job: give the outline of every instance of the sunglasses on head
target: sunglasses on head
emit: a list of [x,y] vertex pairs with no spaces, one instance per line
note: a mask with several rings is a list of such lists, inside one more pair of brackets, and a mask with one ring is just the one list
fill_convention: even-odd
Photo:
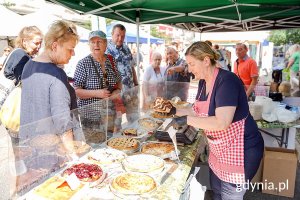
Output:
[[4,52],[10,52],[10,49],[5,49]]

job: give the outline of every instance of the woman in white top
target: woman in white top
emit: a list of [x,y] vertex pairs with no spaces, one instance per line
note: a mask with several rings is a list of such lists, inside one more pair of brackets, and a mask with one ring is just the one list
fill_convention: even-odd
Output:
[[143,92],[144,96],[143,100],[144,100],[143,108],[146,109],[148,108],[150,104],[155,98],[159,96],[163,96],[164,92],[164,75],[166,68],[161,66],[162,56],[160,53],[156,52],[155,51],[152,55],[151,63],[146,69],[144,73],[143,82]]

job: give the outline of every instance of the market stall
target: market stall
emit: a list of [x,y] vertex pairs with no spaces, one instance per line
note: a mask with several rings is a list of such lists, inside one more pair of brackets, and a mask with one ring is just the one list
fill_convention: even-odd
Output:
[[[144,97],[138,93],[142,88],[134,88],[126,93],[133,98],[140,96],[136,101],[137,110],[136,117],[133,121],[126,121],[126,114],[133,114],[129,110],[122,115],[123,120],[122,127],[118,132],[112,134],[107,131],[109,120],[104,124],[98,127],[94,126],[88,127],[87,123],[82,123],[86,113],[94,113],[100,104],[104,105],[103,112],[110,110],[105,102],[109,100],[86,106],[76,110],[20,127],[20,132],[10,136],[14,138],[13,150],[15,154],[16,176],[16,198],[21,199],[116,199],[122,198],[179,199],[189,186],[186,182],[193,166],[199,156],[199,144],[203,138],[200,130],[189,127],[177,118],[170,116],[154,116],[152,109],[140,110]],[[163,135],[163,141],[158,140],[158,134],[168,135],[169,128],[176,129],[176,146]],[[74,140],[63,144],[61,134],[67,129],[72,129],[74,136]],[[177,106],[191,106],[187,103],[176,102]],[[128,188],[123,185],[123,180],[133,187]],[[136,180],[144,180],[137,184]],[[181,130],[183,134],[177,136]]]

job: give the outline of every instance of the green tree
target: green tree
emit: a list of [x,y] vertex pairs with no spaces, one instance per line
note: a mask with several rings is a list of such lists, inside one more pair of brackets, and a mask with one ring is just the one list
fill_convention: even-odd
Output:
[[158,30],[156,25],[151,25],[150,28],[150,33],[152,36],[164,39],[166,43],[170,43],[172,40],[172,38],[164,33],[159,31],[160,30]]
[[287,29],[283,30],[275,30],[271,31],[269,36],[268,39],[269,41],[273,42],[275,46],[278,46],[286,44],[296,44],[296,43],[300,44],[300,29]]

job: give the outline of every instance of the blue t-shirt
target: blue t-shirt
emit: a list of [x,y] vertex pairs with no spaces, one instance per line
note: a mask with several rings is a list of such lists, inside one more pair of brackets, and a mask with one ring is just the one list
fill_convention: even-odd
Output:
[[[250,113],[247,99],[246,94],[244,88],[239,79],[234,73],[221,69],[220,69],[215,82],[212,92],[208,116],[215,116],[215,109],[219,107],[228,106],[235,106],[236,110],[233,118],[233,122],[238,121],[247,117],[245,124],[244,147],[245,150],[254,146],[261,142],[263,140],[256,123]],[[196,99],[202,100],[206,100],[208,96],[206,96],[205,83],[204,79],[199,81],[198,91]],[[204,85],[203,91],[200,98],[199,97],[201,89]]]
[[25,49],[18,48],[12,52],[6,64],[4,71],[5,77],[9,79],[14,80],[15,78],[16,82],[14,83],[18,84],[18,83],[21,79],[21,74],[22,76],[23,69],[26,63],[31,59],[29,55],[23,50]]
[[26,64],[22,76],[21,112],[20,119],[20,136],[23,138],[30,137],[37,134],[57,133],[61,134],[74,127],[72,118],[73,116],[70,111],[77,108],[76,96],[74,88],[68,83],[67,76],[63,69],[58,67],[52,63],[43,63],[30,60]]

